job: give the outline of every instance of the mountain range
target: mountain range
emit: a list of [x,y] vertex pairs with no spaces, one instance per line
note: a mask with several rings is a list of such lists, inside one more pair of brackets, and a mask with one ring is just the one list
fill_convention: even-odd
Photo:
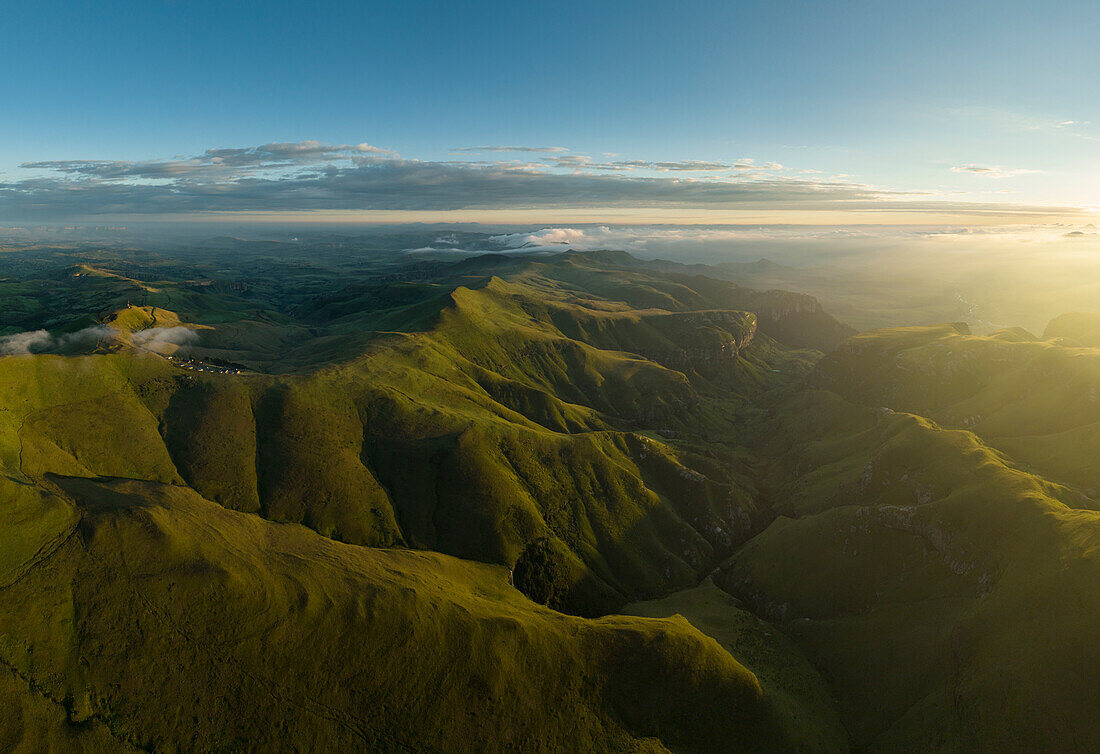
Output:
[[[1099,746],[1096,632],[1100,629],[1100,471],[1100,321],[1095,314],[1066,314],[1039,336],[1018,328],[976,335],[962,322],[856,332],[807,294],[739,286],[735,269],[645,261],[614,251],[454,256],[376,250],[368,262],[336,238],[306,252],[226,239],[168,254],[83,248],[27,249],[0,270],[0,564],[0,748],[17,751],[381,750],[386,751],[938,751],[1087,750]],[[240,247],[229,264],[219,255],[226,244]]]

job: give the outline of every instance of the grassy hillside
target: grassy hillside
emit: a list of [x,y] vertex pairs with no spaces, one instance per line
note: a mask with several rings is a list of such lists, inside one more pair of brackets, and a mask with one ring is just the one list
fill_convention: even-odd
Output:
[[[336,543],[300,526],[274,524],[214,504],[183,488],[146,482],[50,477],[74,516],[58,528],[58,541],[24,577],[0,591],[0,660],[5,684],[18,685],[22,729],[53,731],[61,715],[80,727],[64,744],[79,742],[85,750],[278,748],[404,750],[575,750],[771,748],[773,720],[755,676],[682,619],[660,620],[614,617],[593,621],[568,617],[533,604],[508,585],[508,570],[430,553],[362,548]],[[9,741],[24,736],[8,724]]]
[[[33,481],[47,474],[126,477],[187,486],[227,507],[279,521],[300,523],[339,541],[376,546],[408,545],[510,566],[533,540],[550,536],[565,555],[563,596],[557,607],[589,615],[604,613],[630,600],[690,584],[732,552],[759,524],[759,513],[743,469],[671,447],[652,432],[728,434],[735,422],[729,409],[770,385],[803,372],[814,354],[784,348],[756,332],[756,315],[736,310],[675,311],[633,309],[627,301],[602,298],[589,291],[582,303],[557,280],[604,281],[584,258],[569,256],[550,264],[522,262],[512,281],[472,274],[470,284],[427,299],[436,310],[429,331],[375,335],[360,354],[313,372],[283,376],[225,375],[182,370],[161,359],[128,351],[79,358],[15,357],[0,364],[9,374],[4,406],[14,423],[10,443],[21,448],[12,468]],[[121,309],[111,322],[138,329],[183,321],[166,310],[133,307]],[[614,285],[626,298],[638,298],[652,273],[629,274]],[[658,281],[682,298],[675,306],[713,303],[676,281]],[[475,260],[457,267],[463,275],[493,261]],[[203,358],[204,348],[191,348],[191,357]]]
[[[814,379],[862,401],[862,405],[825,391],[799,392],[773,404],[765,433],[769,497],[778,518],[722,567],[717,583],[792,635],[839,696],[841,713],[855,748],[871,750],[1088,750],[1100,744],[1100,730],[1084,722],[1100,691],[1089,679],[1097,658],[1090,637],[1098,630],[1100,565],[1093,540],[1100,521],[1087,495],[1028,470],[971,431],[947,429],[932,421],[894,408],[937,407],[947,417],[960,401],[988,399],[998,381],[1022,379],[1035,360],[1064,358],[1054,347],[1026,338],[978,338],[948,328],[888,331],[858,337],[823,361]],[[1038,421],[1046,395],[1015,392],[1010,411]],[[1051,384],[1051,389],[1072,390],[1073,379]],[[1086,370],[1089,354],[1072,354]]]
[[842,725],[830,688],[797,647],[793,641],[768,623],[742,607],[738,602],[708,579],[698,586],[659,599],[627,605],[623,610],[625,614],[652,617],[682,616],[701,631],[712,637],[754,672],[770,707],[770,713],[776,716],[776,745],[783,750],[806,749],[816,751],[841,752],[848,750],[848,736]]
[[[184,374],[156,357],[121,354],[79,357],[15,356],[3,360],[6,468],[29,484],[51,473],[73,476],[116,476],[188,485],[234,509],[258,512],[272,520],[301,522],[334,539],[370,545],[410,544],[492,562],[513,563],[526,542],[549,533],[565,542],[574,556],[578,611],[598,612],[635,593],[651,593],[687,581],[744,535],[752,501],[721,471],[636,433],[613,430],[596,413],[565,405],[561,411],[596,426],[576,433],[554,432],[497,403],[468,376],[451,381],[403,364],[384,382],[369,360],[306,378],[224,378]],[[402,363],[392,354],[384,362],[390,369]]]
[[1081,312],[1062,315],[1051,321],[1046,328],[1043,335],[1044,339],[1061,338],[1071,341],[1075,344],[1087,347],[1100,347],[1100,313],[1094,312]]
[[1018,328],[977,336],[961,324],[852,333],[806,296],[746,289],[693,268],[642,262],[617,252],[361,262],[335,242],[316,257],[219,240],[243,251],[227,268],[150,256],[147,267],[109,255],[37,270],[72,311],[45,315],[35,287],[0,279],[0,295],[18,303],[1,325],[28,329],[55,344],[91,325],[95,342],[0,357],[0,702],[0,748],[102,751],[254,749],[728,751],[1067,751],[1100,748],[1094,638],[1100,613],[1099,512],[1100,350],[1090,346],[1087,316],[1059,319],[1041,339]]
[[1092,502],[1079,502],[1082,507],[1095,507],[1100,487],[1100,469],[1092,461],[1100,447],[1100,351],[1064,339],[1041,340],[1021,330],[1008,330],[989,336],[974,336],[953,326],[903,328],[859,335],[823,360],[816,382],[860,402],[928,415],[942,425],[968,429],[1030,469],[1073,486]]
[[[111,346],[83,356],[19,355],[0,358],[0,487],[4,530],[0,561],[0,654],[13,711],[0,732],[13,747],[43,736],[84,750],[300,747],[454,750],[786,749],[833,735],[791,722],[804,709],[765,693],[753,672],[683,619],[573,618],[537,605],[509,584],[509,568],[544,541],[554,561],[552,607],[589,616],[694,583],[762,525],[746,460],[721,448],[661,439],[733,431],[733,409],[767,388],[803,374],[817,354],[788,348],[757,332],[756,314],[724,307],[720,296],[645,271],[608,276],[611,259],[568,256],[549,262],[477,260],[447,268],[440,283],[406,288],[385,283],[361,297],[319,306],[299,325],[280,315],[226,321],[205,306],[217,293],[168,282],[154,284],[97,268],[80,268],[69,280],[113,286],[119,297],[143,291],[142,303],[95,316],[117,334]],[[206,327],[175,363],[149,352],[127,334],[191,323]],[[268,357],[314,327],[277,367]],[[247,361],[254,373],[216,368],[232,359]]]

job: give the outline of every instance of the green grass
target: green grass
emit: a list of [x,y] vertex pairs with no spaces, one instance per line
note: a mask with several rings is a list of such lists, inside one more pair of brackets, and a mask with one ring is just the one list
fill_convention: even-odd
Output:
[[35,683],[39,695],[17,692],[25,718],[43,698],[89,730],[88,749],[112,750],[113,741],[92,737],[103,728],[123,742],[145,749],[321,748],[431,751],[514,748],[531,751],[636,749],[694,751],[730,746],[766,750],[774,748],[760,688],[752,674],[686,621],[612,617],[588,622],[533,605],[508,584],[508,570],[424,552],[360,548],[334,542],[300,526],[274,524],[223,508],[181,488],[144,482],[54,478],[81,516],[75,534],[20,582],[0,591],[0,646],[5,664]]
[[708,579],[698,586],[659,599],[627,605],[622,611],[626,614],[658,618],[680,616],[717,641],[752,672],[760,684],[774,729],[771,735],[780,749],[793,751],[843,752],[848,750],[847,733],[842,725],[828,686],[792,640],[772,626],[741,607],[738,602],[717,587]]
[[1078,504],[1092,508],[1100,497],[1100,470],[1092,460],[1100,427],[1100,350],[1065,341],[1021,338],[1016,335],[972,336],[945,326],[937,328],[914,328],[880,331],[859,336],[824,360],[817,382],[861,403],[926,415],[944,426],[969,429],[993,447],[1008,451],[1019,463],[1040,474],[1073,485],[1089,499]]
[[[377,337],[361,357],[304,375],[223,377],[183,372],[156,358],[126,353],[71,359],[11,360],[10,402],[21,419],[9,442],[22,448],[16,468],[25,475],[114,476],[183,484],[230,508],[258,513],[274,521],[302,523],[331,538],[359,545],[428,547],[465,558],[511,565],[529,541],[551,535],[571,553],[568,609],[589,615],[607,612],[630,599],[688,585],[747,537],[757,511],[742,482],[724,468],[632,434],[636,426],[724,433],[731,425],[727,413],[707,408],[716,389],[712,380],[664,367],[630,352],[599,347],[563,334],[532,288],[490,277],[477,288],[456,288],[430,332]],[[732,354],[726,378],[751,395],[776,379],[767,365],[787,353],[764,340],[751,359]],[[751,315],[707,313],[700,322],[704,328],[724,327],[725,339],[751,340]],[[153,310],[130,308],[118,316],[151,317]],[[643,326],[630,345],[659,333]],[[659,316],[683,329],[693,320]]]
[[[247,364],[241,376],[192,372],[119,342],[109,354],[0,357],[0,697],[0,748],[201,750],[292,748],[412,750],[1085,750],[1099,747],[1096,637],[1100,607],[1098,472],[1100,350],[1088,346],[1089,318],[1063,319],[1042,340],[1016,328],[981,337],[956,324],[859,334],[818,361],[848,331],[805,296],[752,291],[704,276],[665,272],[613,251],[534,258],[488,257],[422,269],[414,279],[355,274],[353,262],[288,258],[263,245],[234,263],[250,287],[215,278],[219,270],[155,260],[147,276],[113,258],[49,273],[42,286],[0,280],[4,332],[42,325],[58,332],[106,319],[127,331],[179,321],[209,326],[191,355]],[[535,604],[509,585],[509,569],[533,541],[553,553],[556,612]]]
[[[722,568],[716,582],[790,633],[838,695],[841,713],[855,748],[873,750],[951,750],[1090,749],[1100,741],[1100,731],[1088,722],[1087,706],[1097,701],[1097,686],[1085,677],[1096,660],[1090,637],[1098,630],[1100,561],[1095,543],[1100,517],[1077,490],[1049,480],[983,438],[979,424],[976,434],[893,409],[921,407],[945,418],[960,399],[994,401],[991,389],[1046,375],[1046,360],[1074,366],[1049,388],[1064,397],[1074,389],[1076,370],[1091,370],[1091,354],[1019,337],[977,338],[946,328],[878,332],[855,339],[824,360],[812,382],[833,385],[853,402],[827,391],[808,391],[776,399],[763,426],[769,497],[779,518],[746,545]],[[1041,416],[1050,396],[1016,389],[1007,407],[1022,421],[1080,421],[1088,416]],[[1065,468],[1087,468],[1088,438],[1077,436],[1083,445],[1061,460]]]

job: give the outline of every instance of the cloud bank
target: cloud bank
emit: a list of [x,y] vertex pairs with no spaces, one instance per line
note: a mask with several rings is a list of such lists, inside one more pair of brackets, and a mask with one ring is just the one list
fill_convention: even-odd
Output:
[[36,353],[64,352],[93,347],[105,338],[117,336],[118,330],[105,326],[94,326],[71,333],[62,334],[57,336],[52,335],[46,330],[36,330],[0,337],[0,356],[9,355],[22,355]]
[[[95,348],[102,340],[113,340],[121,335],[121,330],[105,325],[96,325],[73,332],[55,335],[46,330],[29,331],[0,337],[0,356],[45,353],[65,353]],[[156,350],[157,346],[172,344],[178,346],[196,344],[200,334],[186,326],[149,328],[131,333],[131,340],[136,345]]]
[[150,328],[133,332],[132,341],[137,345],[144,347],[153,347],[170,344],[179,346],[196,344],[200,338],[199,333],[192,329],[183,326],[165,327]]
[[191,158],[141,162],[100,160],[68,160],[27,162],[21,163],[20,168],[28,170],[42,170],[103,181],[116,181],[124,179],[198,179],[218,180],[237,177],[263,170],[282,169],[367,155],[388,155],[392,153],[365,143],[354,145],[324,145],[314,140],[290,143],[273,143],[246,148],[208,149],[202,154]]
[[[195,156],[156,161],[62,160],[22,163],[23,179],[0,178],[0,220],[53,221],[113,216],[167,216],[199,213],[506,210],[586,208],[737,210],[892,210],[942,212],[945,208],[975,214],[1000,212],[1008,205],[950,202],[917,192],[887,191],[847,180],[790,170],[778,163],[740,158],[732,161],[597,159],[558,147],[490,146],[460,148],[454,152],[522,152],[531,154],[531,161],[454,160],[432,161],[410,159],[368,143],[335,145],[306,141],[237,148],[211,148]],[[961,166],[959,170],[976,173],[1001,169]],[[1035,210],[1048,213],[1059,208],[1042,207]]]

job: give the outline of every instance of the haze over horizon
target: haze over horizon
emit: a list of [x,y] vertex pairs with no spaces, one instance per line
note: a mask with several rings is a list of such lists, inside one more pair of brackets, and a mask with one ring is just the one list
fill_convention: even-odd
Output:
[[475,222],[493,224],[730,224],[1038,226],[1091,224],[1100,206],[1096,49],[1089,36],[1100,20],[1096,5],[1076,1],[1052,7],[1029,2],[907,5],[855,2],[837,4],[692,2],[677,7],[606,2],[598,6],[411,3],[402,5],[157,3],[131,8],[82,8],[51,1],[14,8],[0,36],[0,57],[11,74],[1,85],[0,129],[20,137],[0,142],[0,223],[224,222],[283,223]]

